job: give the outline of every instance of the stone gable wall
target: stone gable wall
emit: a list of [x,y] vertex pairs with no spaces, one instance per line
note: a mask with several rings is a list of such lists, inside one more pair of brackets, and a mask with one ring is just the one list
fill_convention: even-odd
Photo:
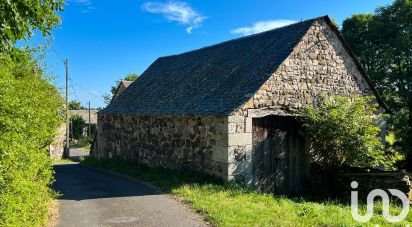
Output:
[[183,168],[189,168],[215,175],[227,180],[228,171],[227,142],[227,117],[184,117],[180,116],[172,117],[157,117],[123,116],[98,115],[97,151],[91,152],[95,157],[108,159],[115,158],[138,161],[140,163],[155,167],[162,167],[174,169]]
[[[312,26],[290,55],[270,78],[254,95],[248,102],[229,116],[228,134],[229,144],[229,157],[235,157],[229,160],[229,178],[244,182],[249,185],[252,180],[252,117],[262,117],[268,114],[285,115],[291,115],[298,109],[306,105],[310,105],[316,103],[318,97],[322,94],[331,95],[335,94],[344,96],[357,95],[363,96],[368,95],[373,95],[372,91],[360,72],[355,63],[338,38],[326,22],[319,20]],[[240,136],[243,140],[242,143],[231,144],[231,141],[237,140]]]

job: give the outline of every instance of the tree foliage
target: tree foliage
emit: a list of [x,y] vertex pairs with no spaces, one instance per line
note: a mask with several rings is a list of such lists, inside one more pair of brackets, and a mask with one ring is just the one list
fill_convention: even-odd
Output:
[[68,105],[68,109],[71,110],[77,110],[86,109],[83,106],[82,107],[80,101],[74,100],[73,100],[69,102]]
[[58,91],[48,80],[44,79],[42,71],[29,52],[14,49],[11,54],[4,54],[0,56],[0,226],[42,226],[47,216],[48,207],[52,193],[49,187],[53,180],[52,162],[47,153],[48,146],[51,142],[62,120],[61,113],[63,104],[62,99]]
[[374,124],[378,120],[374,113],[376,112],[378,105],[373,103],[372,98],[334,96],[333,98],[323,97],[318,107],[308,106],[302,109],[300,113],[305,129],[310,137],[313,161],[324,166],[344,166],[342,165],[357,167],[375,167],[381,164],[388,163],[388,158],[392,158],[394,155],[385,154],[382,143],[378,136],[380,128]]
[[79,116],[75,116],[77,115],[70,117],[71,127],[71,137],[74,139],[80,139],[83,135],[83,130],[84,130],[86,126],[86,122]]
[[115,85],[112,86],[110,90],[110,93],[108,93],[104,95],[103,96],[105,103],[108,104],[111,102],[112,98],[115,94],[117,90],[117,88],[121,82],[122,81],[134,81],[138,79],[139,75],[135,73],[129,73],[131,74],[127,74],[123,79],[120,79],[116,80]]
[[343,24],[342,32],[345,38],[353,49],[370,76],[377,86],[385,101],[394,113],[391,120],[394,124],[394,131],[399,142],[398,143],[406,153],[412,154],[412,47],[412,0],[395,0],[393,4],[383,7],[378,8],[374,14],[360,15],[355,15],[345,20]]
[[9,51],[18,40],[31,37],[35,30],[39,30],[44,35],[48,35],[54,26],[60,22],[60,18],[55,12],[63,10],[63,0],[2,0],[0,3],[0,13],[1,17],[0,30],[0,52]]

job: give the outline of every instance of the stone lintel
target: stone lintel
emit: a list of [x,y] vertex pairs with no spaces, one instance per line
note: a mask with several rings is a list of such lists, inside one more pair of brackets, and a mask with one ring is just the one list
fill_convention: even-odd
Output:
[[248,109],[248,117],[251,118],[260,118],[271,115],[282,116],[293,116],[293,115],[284,110],[278,109]]

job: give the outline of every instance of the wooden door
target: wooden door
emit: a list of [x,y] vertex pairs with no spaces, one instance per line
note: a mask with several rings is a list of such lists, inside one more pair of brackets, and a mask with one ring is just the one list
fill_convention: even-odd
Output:
[[305,141],[302,128],[298,122],[293,117],[277,116],[268,116],[266,117],[253,119],[253,163],[254,185],[262,191],[269,192],[273,192],[277,194],[293,194],[301,192],[304,186],[305,176],[308,172],[307,157],[305,151]]

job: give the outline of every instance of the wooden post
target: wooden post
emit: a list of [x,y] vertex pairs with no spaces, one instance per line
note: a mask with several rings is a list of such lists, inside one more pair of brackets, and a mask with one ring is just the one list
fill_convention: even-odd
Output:
[[67,58],[65,62],[66,76],[66,95],[65,99],[66,109],[66,142],[64,151],[63,156],[64,158],[68,158],[70,153],[69,136],[69,126],[70,128],[69,119],[68,101],[68,82],[69,78],[68,69],[68,60]]
[[88,136],[90,139],[91,135],[91,111],[90,106],[90,102],[89,100],[88,107]]

